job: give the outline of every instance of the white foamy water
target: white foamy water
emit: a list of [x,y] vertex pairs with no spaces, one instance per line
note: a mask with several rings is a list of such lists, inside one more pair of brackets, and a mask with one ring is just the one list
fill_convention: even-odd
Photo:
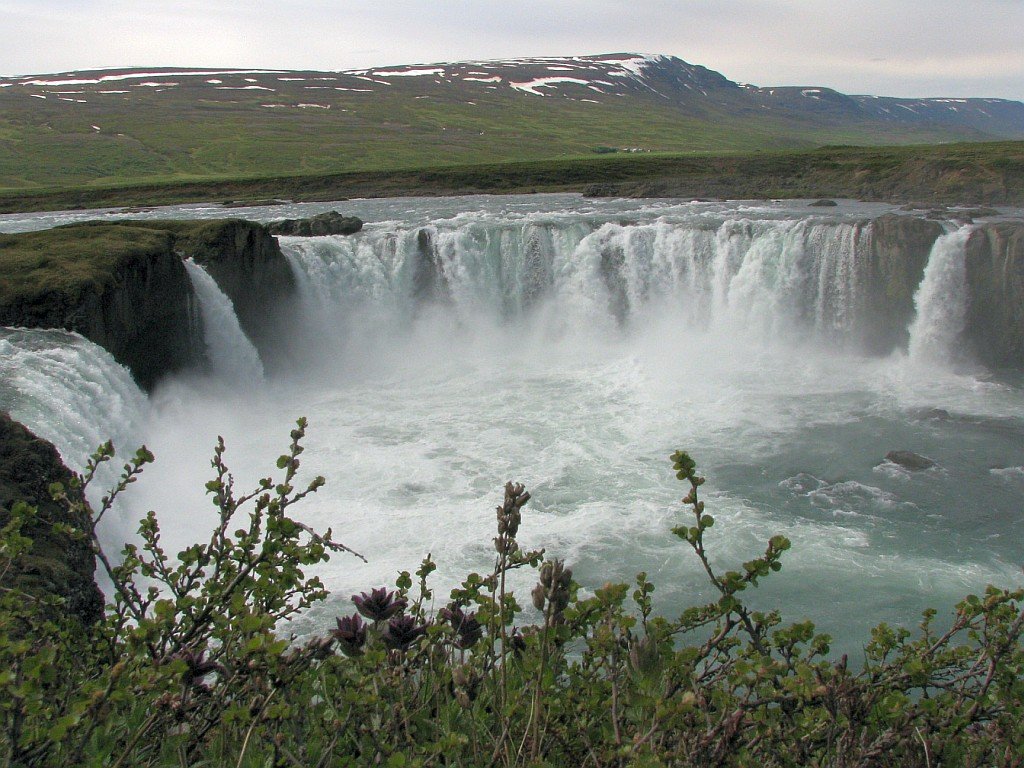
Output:
[[[988,582],[1019,583],[1021,504],[1011,469],[1024,464],[1024,394],[1019,386],[949,369],[945,358],[867,357],[860,350],[865,249],[878,208],[845,205],[829,217],[772,204],[687,205],[645,201],[594,201],[557,197],[353,202],[344,208],[370,222],[358,236],[281,240],[299,283],[287,372],[264,379],[229,364],[234,380],[257,380],[252,389],[211,387],[189,374],[164,382],[143,407],[148,419],[131,433],[155,451],[158,462],[132,490],[131,511],[161,511],[169,549],[192,542],[213,510],[203,491],[215,436],[223,434],[240,489],[270,473],[297,416],[311,422],[302,465],[306,478],[323,473],[329,484],[295,510],[307,523],[333,532],[371,561],[337,557],[318,571],[336,597],[307,620],[307,627],[326,626],[334,612],[350,610],[349,594],[392,581],[399,570],[412,570],[428,551],[438,562],[439,597],[470,570],[485,571],[492,564],[493,511],[506,479],[525,482],[532,494],[520,540],[568,559],[587,590],[646,570],[657,584],[658,609],[671,614],[710,595],[696,559],[668,530],[681,521],[683,493],[666,457],[677,447],[691,451],[708,477],[707,504],[718,520],[709,544],[720,566],[730,568],[762,551],[767,537],[782,532],[795,542],[785,567],[754,598],[762,608],[785,605],[787,619],[812,618],[856,648],[873,622],[913,623],[925,606],[944,607]],[[877,470],[889,450],[912,450],[937,460],[942,472],[889,474]],[[212,358],[230,360],[249,342],[233,330],[217,342],[207,339]],[[947,327],[921,286],[917,324]],[[934,248],[923,284],[933,277],[956,240]],[[309,214],[315,207],[258,210],[263,218]],[[921,416],[934,408],[947,414],[942,420]]]
[[974,227],[968,225],[939,237],[933,247],[922,281],[915,296],[916,317],[910,328],[909,356],[912,361],[948,364],[964,354],[958,347],[967,312],[967,300],[965,254],[966,243]]
[[66,463],[73,468],[81,468],[99,445],[109,439],[120,444],[139,435],[148,407],[145,396],[138,388],[127,369],[121,366],[105,351],[77,334],[62,331],[0,328],[0,407],[55,445]]
[[254,384],[263,379],[264,371],[258,352],[241,328],[231,302],[204,268],[189,258],[184,263],[198,301],[204,329],[204,339],[215,375],[229,382],[240,384]]

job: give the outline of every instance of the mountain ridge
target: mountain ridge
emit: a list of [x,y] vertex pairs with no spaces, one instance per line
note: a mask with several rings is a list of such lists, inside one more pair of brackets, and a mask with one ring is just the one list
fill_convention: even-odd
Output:
[[616,53],[569,57],[542,57],[387,66],[339,71],[151,67],[119,68],[0,78],[0,189],[36,189],[49,186],[151,182],[228,176],[357,171],[556,158],[620,151],[705,153],[806,148],[828,144],[869,145],[1024,139],[1024,103],[1005,99],[937,97],[928,99],[851,95],[816,86],[759,86],[738,83],[711,69],[662,54]]

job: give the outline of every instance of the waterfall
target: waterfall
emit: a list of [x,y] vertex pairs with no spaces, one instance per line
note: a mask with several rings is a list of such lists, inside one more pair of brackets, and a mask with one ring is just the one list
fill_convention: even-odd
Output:
[[264,371],[258,352],[241,328],[230,299],[224,294],[203,267],[188,258],[184,263],[198,300],[204,331],[204,340],[216,377],[235,383],[251,383],[263,379]]
[[861,313],[859,299],[865,274],[858,266],[867,246],[870,224],[816,220],[751,220],[745,219],[670,221],[661,219],[641,223],[592,221],[576,218],[471,219],[467,217],[398,229],[368,227],[356,236],[282,240],[283,247],[297,277],[304,303],[331,319],[320,322],[326,333],[344,324],[344,312],[375,313],[401,325],[416,318],[416,307],[425,303],[443,307],[469,328],[483,321],[508,324],[535,314],[538,307],[550,306],[547,317],[569,331],[641,327],[651,315],[670,309],[695,329],[715,328],[769,337],[794,332],[832,342],[854,342]]
[[58,330],[39,330],[0,328],[0,410],[5,410],[40,436],[54,444],[67,465],[75,470],[83,468],[87,458],[101,444],[109,439],[120,449],[132,450],[145,413],[146,397],[134,382],[129,372],[115,361],[108,352],[77,334]]
[[922,281],[915,295],[916,316],[910,326],[909,357],[913,362],[947,365],[957,361],[959,341],[964,328],[968,299],[965,260],[966,245],[973,227],[966,225],[957,230],[940,236],[932,247]]

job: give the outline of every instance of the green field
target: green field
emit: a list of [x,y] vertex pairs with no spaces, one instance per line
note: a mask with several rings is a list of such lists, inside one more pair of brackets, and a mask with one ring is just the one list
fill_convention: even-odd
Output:
[[571,191],[600,195],[747,198],[787,198],[832,197],[945,204],[1024,205],[1024,142],[983,143],[889,147],[825,147],[820,149],[714,154],[606,155],[549,160],[305,175],[226,176],[191,180],[165,180],[160,182],[77,185],[44,189],[0,192],[0,212],[168,204],[200,201],[251,202],[278,199],[300,201],[333,200],[355,197],[491,193],[496,194]]
[[[1024,132],[1024,104],[995,100],[908,100],[853,97],[822,89],[741,87],[715,72],[667,56],[643,61],[642,71],[628,53],[582,59],[449,64],[432,71],[438,76],[401,76],[403,72],[257,72],[104,71],[0,80],[0,210],[273,198],[303,200],[376,195],[576,190],[602,194],[656,194],[707,197],[834,196],[962,202],[1014,203],[1021,200],[1020,173]],[[572,78],[549,76],[575,67]]]

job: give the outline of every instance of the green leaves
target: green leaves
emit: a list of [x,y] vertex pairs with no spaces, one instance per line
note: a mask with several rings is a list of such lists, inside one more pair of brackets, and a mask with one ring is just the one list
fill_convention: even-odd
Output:
[[[210,537],[171,556],[163,550],[157,514],[140,521],[140,543],[128,545],[108,569],[115,589],[106,620],[87,637],[80,627],[44,619],[21,595],[0,589],[0,755],[12,755],[12,764],[396,765],[705,765],[789,765],[872,764],[881,753],[893,765],[920,764],[926,747],[933,764],[997,765],[1024,740],[1024,657],[1020,590],[989,589],[964,599],[951,618],[927,611],[917,632],[881,625],[871,632],[863,664],[828,658],[832,639],[807,621],[783,625],[779,611],[751,611],[745,596],[779,568],[791,542],[784,536],[771,536],[762,553],[728,569],[705,549],[726,532],[704,508],[695,462],[684,452],[673,453],[673,468],[688,484],[684,523],[673,527],[706,575],[711,597],[670,617],[654,615],[656,587],[643,571],[630,584],[577,584],[562,562],[520,549],[514,534],[524,522],[525,489],[510,483],[496,521],[501,527],[493,571],[466,576],[439,621],[431,615],[436,602],[428,581],[438,567],[428,553],[415,572],[401,571],[396,582],[404,597],[418,584],[419,596],[406,607],[417,641],[401,645],[385,622],[369,627],[361,653],[343,657],[336,637],[316,636],[320,611],[301,624],[288,622],[328,595],[321,582],[304,571],[346,548],[292,516],[292,506],[324,483],[317,477],[298,493],[303,420],[277,465],[284,477],[262,479],[249,493],[236,492],[219,440],[211,462],[216,476],[205,485],[219,516]],[[33,511],[19,504],[0,533],[0,573],[25,553],[19,526]],[[531,568],[540,588],[540,612],[525,613],[506,575]],[[137,453],[109,498],[116,497],[150,457]],[[300,639],[284,633],[300,625],[314,634]],[[93,459],[96,465],[112,456],[104,446]]]

